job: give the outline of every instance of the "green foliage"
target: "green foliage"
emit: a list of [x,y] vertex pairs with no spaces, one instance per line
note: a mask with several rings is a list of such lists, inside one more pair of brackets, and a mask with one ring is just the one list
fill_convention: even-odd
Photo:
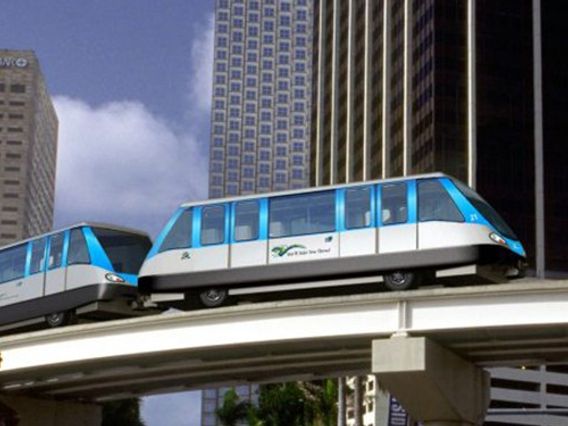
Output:
[[327,379],[321,381],[288,383],[262,386],[260,395],[259,406],[256,410],[252,411],[248,419],[250,426],[332,426],[336,424],[337,418],[337,385],[335,380]]
[[258,412],[258,418],[262,421],[264,426],[280,426],[284,425],[291,426],[305,426],[305,404],[304,395],[296,383],[283,383],[285,384],[264,385],[261,389]]
[[144,424],[140,417],[140,401],[137,397],[133,399],[128,399],[108,402],[103,405],[102,416],[102,426],[144,426]]
[[239,397],[234,389],[229,389],[224,396],[223,405],[215,411],[219,420],[224,426],[235,426],[239,421],[244,420],[249,416],[250,406],[248,402],[239,401]]

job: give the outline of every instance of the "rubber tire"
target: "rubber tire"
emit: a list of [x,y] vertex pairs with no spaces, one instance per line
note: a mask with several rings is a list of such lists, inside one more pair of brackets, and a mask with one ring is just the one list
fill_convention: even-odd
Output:
[[409,271],[396,271],[389,274],[384,274],[384,281],[387,288],[392,291],[403,291],[412,289],[417,288],[421,281],[421,275],[415,272]]
[[63,312],[58,312],[50,314],[45,316],[45,320],[49,328],[55,328],[72,324],[76,322],[75,313],[72,311],[65,311]]
[[203,306],[209,308],[213,308],[218,307],[223,305],[227,302],[228,298],[228,292],[226,289],[214,288],[209,288],[199,293],[199,298]]

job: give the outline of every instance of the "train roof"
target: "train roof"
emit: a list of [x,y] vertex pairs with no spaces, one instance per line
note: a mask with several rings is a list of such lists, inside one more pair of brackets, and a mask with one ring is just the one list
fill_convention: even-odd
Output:
[[361,181],[345,184],[339,184],[322,186],[274,192],[236,196],[230,197],[210,199],[201,201],[195,201],[183,203],[180,207],[187,207],[222,203],[253,199],[258,199],[276,196],[282,196],[314,192],[325,190],[331,190],[339,188],[347,188],[379,183],[383,183],[398,182],[417,179],[440,177],[446,177],[452,179],[455,177],[439,172],[434,173],[422,174],[400,177],[365,181]]
[[68,230],[86,226],[100,228],[117,231],[126,232],[139,235],[144,236],[149,238],[149,235],[143,231],[138,230],[131,228],[110,224],[95,222],[81,222],[61,228],[45,233],[36,235],[23,240],[21,240],[8,244],[9,245],[0,246],[0,251],[11,247],[20,245],[35,240],[55,234]]

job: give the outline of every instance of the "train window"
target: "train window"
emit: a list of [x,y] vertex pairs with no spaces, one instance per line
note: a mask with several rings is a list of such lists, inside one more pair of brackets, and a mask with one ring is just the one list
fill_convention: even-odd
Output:
[[151,247],[151,241],[147,236],[129,232],[100,228],[93,228],[93,232],[102,246],[112,265],[114,271],[120,273],[133,274],[137,274],[147,254]]
[[51,236],[50,241],[50,247],[48,269],[54,269],[60,267],[62,264],[63,250],[64,234],[62,233]]
[[225,207],[221,205],[216,205],[212,206],[207,206],[203,207],[202,212],[201,239],[201,245],[207,245],[218,244],[224,242],[225,218]]
[[447,192],[439,181],[434,180],[418,181],[418,199],[419,221],[423,222],[428,221],[442,221],[463,222],[464,218]]
[[25,268],[27,249],[27,244],[23,244],[15,247],[10,248],[0,252],[0,283],[2,283],[18,279],[23,278],[25,273]]
[[259,205],[257,201],[250,201],[248,202],[242,202],[236,203],[235,210],[235,222],[234,237],[235,241],[249,241],[258,239],[259,221]]
[[395,184],[387,184],[382,186],[381,191],[381,216],[382,224],[386,225],[404,223],[407,221],[407,196],[406,198],[407,187],[405,183],[397,183]]
[[43,238],[38,240],[32,241],[32,248],[30,270],[30,274],[34,274],[39,272],[43,272],[45,261],[45,250],[46,240],[47,239]]
[[89,254],[85,238],[81,229],[75,229],[71,231],[70,238],[68,260],[68,265],[83,264],[90,264],[90,259]]
[[164,240],[159,251],[162,252],[168,250],[182,248],[190,248],[192,245],[192,235],[193,209],[187,209],[181,214]]
[[345,227],[348,229],[354,229],[368,227],[371,223],[371,187],[366,187],[362,188],[347,189],[345,193]]
[[454,183],[460,191],[477,210],[504,236],[514,240],[518,240],[518,238],[513,231],[504,220],[481,196],[461,182],[454,180]]
[[331,232],[335,231],[335,191],[328,191],[308,194],[296,195],[275,198],[270,201],[270,237],[275,238],[316,233]]

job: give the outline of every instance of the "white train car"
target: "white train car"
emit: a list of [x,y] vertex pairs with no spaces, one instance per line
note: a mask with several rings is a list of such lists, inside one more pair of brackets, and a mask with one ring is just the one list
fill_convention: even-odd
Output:
[[73,321],[78,309],[94,302],[122,299],[134,300],[138,295],[137,288],[137,273],[151,245],[151,241],[147,235],[139,231],[108,225],[89,223],[82,223],[70,227],[35,237],[0,248],[0,327],[8,329],[16,325],[43,321],[52,327],[63,325]]
[[315,282],[321,287],[326,281],[359,277],[383,275],[386,286],[394,291],[417,287],[424,276],[431,276],[434,272],[466,265],[501,265],[510,276],[521,275],[525,264],[525,251],[513,232],[492,207],[470,188],[453,178],[442,174],[430,174],[403,178],[308,189],[184,204],[175,213],[156,240],[140,271],[139,289],[147,293],[181,292],[209,307],[223,304],[229,294],[243,288],[261,287],[265,291],[281,289],[287,284]]

